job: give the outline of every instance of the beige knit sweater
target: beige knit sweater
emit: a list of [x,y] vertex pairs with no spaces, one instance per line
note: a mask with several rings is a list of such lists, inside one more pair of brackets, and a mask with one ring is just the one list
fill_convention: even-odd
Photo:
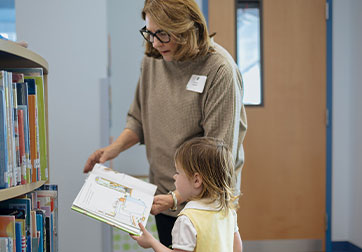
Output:
[[[145,56],[142,62],[141,72],[134,99],[129,110],[126,127],[132,130],[139,136],[141,144],[145,144],[147,156],[150,166],[150,182],[158,185],[157,194],[163,194],[175,189],[173,177],[175,173],[175,167],[173,158],[176,148],[188,139],[198,136],[210,136],[223,139],[232,150],[236,161],[236,171],[240,174],[244,158],[242,143],[246,132],[246,115],[242,100],[243,94],[242,79],[235,63],[225,50],[216,44],[215,47],[216,51],[196,60],[184,62],[170,62]],[[186,90],[186,85],[193,74],[208,76],[202,93]],[[178,212],[164,212],[169,215],[177,216]]]

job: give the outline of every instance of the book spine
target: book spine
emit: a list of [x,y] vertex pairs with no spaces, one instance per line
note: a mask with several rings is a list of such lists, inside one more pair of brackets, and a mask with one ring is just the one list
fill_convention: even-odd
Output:
[[8,179],[9,187],[13,186],[14,185],[13,174],[14,173],[13,168],[14,164],[13,153],[13,123],[12,114],[13,116],[12,110],[11,95],[12,93],[10,88],[9,87],[9,80],[8,76],[9,76],[7,72],[5,72],[4,77],[5,92],[6,116],[6,123],[7,131],[6,129],[7,137],[7,150],[8,158],[7,156],[8,166]]
[[4,86],[4,82],[3,74],[4,76],[4,71],[0,71],[0,189],[3,189],[9,187],[8,180],[8,156],[7,149],[8,151],[7,140],[7,135],[6,114],[6,100]]
[[37,135],[36,114],[36,89],[35,82],[30,80],[25,80],[28,81],[28,105],[29,129],[30,151],[31,168],[32,174],[32,182],[36,182],[37,180],[37,160],[38,156],[37,143]]
[[23,252],[21,251],[22,249],[22,244],[21,246],[22,241],[21,228],[22,230],[21,223],[17,222],[15,224],[15,236],[16,252]]
[[14,162],[16,173],[15,171],[16,185],[22,184],[21,183],[21,159],[20,154],[19,135],[18,117],[17,102],[16,83],[12,83],[12,95],[13,113],[14,135],[14,139],[15,153],[14,151],[15,164]]
[[39,174],[38,175],[38,180],[48,180],[47,154],[47,146],[46,127],[45,112],[44,89],[44,83],[43,76],[42,75],[38,76],[24,76],[25,81],[29,79],[33,79],[35,81],[36,87],[37,111],[37,130],[38,138],[37,136],[38,151],[39,153],[37,166]]
[[37,212],[36,215],[37,231],[37,233],[38,231],[40,236],[39,243],[39,251],[43,251],[44,249],[44,229],[43,231],[44,225],[43,223],[44,219],[43,214]]
[[23,116],[24,111],[18,108],[17,113],[18,111],[18,124],[19,144],[19,151],[20,157],[21,177],[21,184],[26,184],[26,161],[25,143],[24,120],[24,114]]
[[23,111],[24,136],[25,152],[25,161],[23,161],[23,165],[25,166],[26,172],[26,183],[31,183],[32,178],[31,174],[31,170],[30,149],[29,129],[28,108],[28,88],[27,83],[23,82],[25,83],[17,83],[17,93],[18,109]]
[[22,111],[23,116],[24,134],[24,139],[25,153],[25,157],[24,164],[26,171],[26,183],[31,183],[31,178],[32,180],[31,173],[31,167],[30,152],[30,148],[29,129],[28,111],[28,107],[25,105],[18,105],[18,108],[23,111],[23,113]]

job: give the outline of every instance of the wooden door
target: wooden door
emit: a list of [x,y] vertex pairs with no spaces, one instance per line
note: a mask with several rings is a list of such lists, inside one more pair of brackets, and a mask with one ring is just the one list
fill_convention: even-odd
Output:
[[[322,248],[325,236],[326,154],[326,33],[325,0],[263,0],[263,7],[263,77],[264,105],[259,107],[247,107],[248,129],[245,141],[245,165],[242,172],[242,190],[244,194],[240,200],[240,208],[238,212],[238,222],[242,240],[307,240],[320,241],[320,248]],[[224,46],[235,56],[235,0],[209,0],[209,24],[210,32],[216,32],[215,41]]]

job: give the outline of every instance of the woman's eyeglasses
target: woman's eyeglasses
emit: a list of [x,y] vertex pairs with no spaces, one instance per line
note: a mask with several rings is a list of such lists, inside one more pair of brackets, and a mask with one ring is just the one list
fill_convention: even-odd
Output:
[[159,30],[154,33],[151,32],[146,29],[146,26],[144,26],[140,31],[141,35],[143,36],[145,40],[153,44],[155,36],[161,43],[166,43],[170,42],[170,36],[167,32],[160,30]]

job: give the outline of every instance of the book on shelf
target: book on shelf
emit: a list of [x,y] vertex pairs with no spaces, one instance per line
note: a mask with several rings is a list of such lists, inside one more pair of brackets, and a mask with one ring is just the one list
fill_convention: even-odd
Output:
[[138,225],[140,221],[145,227],[146,225],[152,205],[155,192],[157,187],[154,185],[123,173],[117,172],[101,164],[96,164],[93,169],[89,174],[74,201],[71,208],[76,211],[134,235],[140,235],[141,231]]
[[19,149],[19,153],[20,161],[19,159],[20,165],[19,163],[21,171],[20,173],[21,175],[21,184],[27,184],[26,169],[27,160],[26,162],[25,140],[24,121],[24,111],[20,109],[18,109],[18,129]]
[[39,172],[38,167],[39,154],[38,143],[38,138],[37,115],[37,107],[36,92],[36,88],[35,81],[33,80],[28,79],[26,81],[28,88],[28,106],[29,128],[29,133],[30,151],[31,169],[32,177],[31,181],[34,182],[38,181],[38,176]]
[[16,186],[16,170],[17,172],[16,166],[15,143],[14,119],[13,101],[12,82],[12,76],[9,72],[3,71],[2,78],[3,76],[3,82],[5,93],[6,115],[6,132],[7,152],[8,156],[7,161],[8,178],[9,186]]
[[36,229],[39,235],[38,247],[38,251],[44,251],[45,245],[44,247],[45,239],[45,215],[44,210],[38,209],[36,211],[36,223],[37,229]]
[[22,223],[20,222],[15,222],[15,232],[16,240],[15,238],[16,242],[16,252],[21,252],[22,250]]
[[14,252],[16,252],[16,246],[15,223],[15,216],[9,215],[3,215],[5,216],[0,216],[0,237],[7,237],[8,239],[8,247],[9,251]]
[[12,89],[12,99],[13,117],[14,137],[15,151],[14,155],[15,161],[15,168],[14,177],[16,181],[16,185],[20,185],[21,183],[21,161],[19,145],[19,132],[18,121],[18,117],[17,96],[16,85],[17,84],[12,81],[11,85]]
[[[19,118],[19,124],[22,123],[24,128],[24,132],[20,131],[19,135],[19,144],[21,140],[25,141],[24,142],[25,152],[23,156],[21,161],[22,163],[22,170],[23,174],[25,171],[25,182],[27,183],[31,183],[31,166],[30,155],[29,130],[28,107],[28,90],[27,83],[21,82],[20,82],[16,84],[17,90],[18,114],[19,112],[18,120]],[[20,115],[21,114],[23,115],[22,119]],[[23,136],[20,134],[24,134]]]
[[23,225],[25,238],[30,247],[31,227],[31,214],[30,216],[31,208],[31,200],[27,198],[14,198],[3,201],[0,202],[0,211],[23,211],[25,212],[24,219],[24,227]]
[[41,187],[35,191],[39,208],[45,211],[45,228],[44,226],[45,234],[45,244],[48,251],[56,251],[56,248],[58,248],[58,199],[58,189],[57,185],[50,185],[46,184]]
[[12,252],[12,247],[10,247],[10,244],[9,237],[0,237],[0,251],[3,252]]
[[14,114],[16,118],[14,121],[15,124],[16,148],[18,176],[18,181],[17,179],[18,184],[26,184],[26,164],[25,141],[24,137],[25,133],[24,114],[24,108],[21,107],[23,102],[23,97],[19,95],[18,84],[24,84],[24,74],[20,73],[16,73],[12,72],[13,92],[14,102]]
[[0,189],[3,189],[9,187],[9,179],[8,174],[9,170],[8,165],[8,153],[7,130],[7,116],[5,86],[4,71],[0,71]]
[[[16,252],[21,252],[22,250],[23,244],[21,243],[25,242],[25,218],[26,214],[24,209],[6,209],[0,208],[0,216],[14,216],[15,218],[15,246]],[[25,246],[26,248],[26,243]]]
[[43,69],[41,68],[27,68],[25,69],[18,69],[24,76],[25,81],[28,79],[34,79],[37,89],[36,93],[37,99],[37,109],[38,131],[39,139],[38,146],[40,155],[39,160],[39,180],[48,180],[48,165],[47,156],[46,121],[46,116],[44,88],[44,84]]
[[0,184],[1,188],[4,188],[16,185],[16,172],[15,143],[14,120],[14,116],[13,101],[12,96],[13,96],[11,76],[12,75],[5,71],[0,71],[0,88],[2,91],[2,115],[3,119],[1,122],[3,130],[2,128],[1,138],[4,137],[3,141],[1,143],[2,155],[6,155],[6,161],[5,165],[0,166],[0,171],[2,179],[1,178]]

